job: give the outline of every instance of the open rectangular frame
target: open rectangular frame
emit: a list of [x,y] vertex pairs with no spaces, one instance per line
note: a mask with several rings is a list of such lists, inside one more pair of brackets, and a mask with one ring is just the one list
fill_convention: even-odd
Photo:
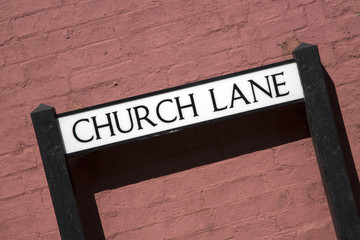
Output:
[[71,179],[67,164],[67,159],[70,155],[93,151],[131,141],[135,141],[176,131],[210,122],[217,121],[236,116],[275,107],[292,104],[304,101],[308,123],[331,214],[337,238],[343,240],[360,239],[359,194],[359,182],[341,117],[340,108],[332,99],[333,92],[329,86],[329,77],[321,63],[317,45],[302,43],[293,53],[294,59],[254,69],[249,70],[195,83],[144,95],[125,100],[125,102],[183,89],[194,86],[224,79],[290,63],[296,63],[303,91],[303,97],[280,103],[251,110],[246,112],[229,115],[206,121],[172,128],[135,137],[125,140],[112,142],[99,146],[91,147],[86,150],[78,150],[68,154],[65,145],[59,122],[59,118],[94,109],[106,107],[115,104],[122,104],[123,100],[76,111],[57,115],[53,107],[42,105],[35,109],[31,114],[51,195],[60,232],[62,239],[85,239],[84,230],[82,225]]

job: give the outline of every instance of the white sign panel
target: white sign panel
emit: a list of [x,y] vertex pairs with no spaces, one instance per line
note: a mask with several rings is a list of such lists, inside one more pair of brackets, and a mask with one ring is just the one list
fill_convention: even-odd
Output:
[[243,74],[234,74],[180,87],[116,102],[68,113],[60,114],[58,119],[67,155],[68,154],[143,137],[151,135],[155,135],[165,132],[171,132],[184,127],[267,107],[303,99],[303,92],[296,63],[292,62],[287,62],[281,65],[265,67],[261,69]]

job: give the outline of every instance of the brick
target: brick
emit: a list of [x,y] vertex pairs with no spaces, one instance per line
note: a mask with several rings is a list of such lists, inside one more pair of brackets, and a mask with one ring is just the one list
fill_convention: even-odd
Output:
[[264,217],[260,217],[251,221],[247,221],[239,223],[234,226],[237,233],[236,237],[240,237],[245,234],[245,236],[249,234],[249,239],[273,239],[272,237],[268,238],[267,237],[279,232],[283,232],[285,233],[295,227],[300,228],[305,226],[303,225],[309,225],[314,223],[317,219],[322,217],[323,212],[313,211],[310,209],[305,209],[297,207],[298,208],[287,209],[276,214]]
[[22,176],[24,180],[25,185],[25,189],[28,193],[28,191],[32,191],[40,189],[45,188],[48,186],[45,174],[43,167],[41,167],[27,171],[22,174]]
[[190,61],[192,62],[188,62],[176,65],[170,68],[168,73],[169,77],[169,82],[170,86],[177,86],[181,84],[184,84],[192,82],[199,80],[200,77],[197,68],[198,63],[194,61]]
[[12,34],[12,22],[10,21],[3,21],[5,22],[0,22],[0,46],[1,46],[11,39],[13,37]]
[[257,195],[252,196],[248,198],[221,205],[214,208],[214,217],[217,221],[217,225],[230,225],[237,222],[241,221],[245,221],[250,218],[250,219],[254,219],[271,214],[274,214],[278,211],[286,209],[290,206],[289,202],[286,189],[283,189],[272,192],[268,192],[263,194]]
[[23,179],[21,175],[15,175],[13,176],[3,177],[1,182],[3,183],[0,186],[0,200],[1,200],[23,194],[24,192],[24,186]]
[[3,47],[3,53],[6,58],[6,64],[12,64],[17,62],[21,62],[25,60],[33,59],[37,57],[48,55],[48,54],[60,51],[66,48],[70,44],[66,39],[67,35],[68,35],[66,30],[60,30],[62,31],[53,32],[49,34],[45,34],[38,36],[30,37],[25,39],[14,41],[8,44]]
[[199,73],[202,80],[227,74],[232,73],[233,66],[232,66],[228,52],[220,52],[210,56],[199,59],[198,64],[198,69],[202,69],[201,70],[197,70]]
[[107,63],[112,63],[119,62],[128,58],[124,53],[123,45],[120,40],[116,38],[112,39],[91,45],[86,46],[72,51],[61,54],[60,57],[68,68],[76,70],[76,69],[80,69],[88,66],[101,65]]
[[[275,1],[269,0],[261,1],[255,0],[257,1],[251,1],[248,7],[248,17],[247,24],[251,26],[256,26],[259,24],[270,21],[273,19],[281,18],[284,13],[288,11],[288,2],[283,0],[279,1]],[[262,27],[262,25],[259,26]]]
[[60,235],[58,230],[54,231],[44,233],[40,233],[40,235],[38,237],[39,240],[53,240],[60,239]]
[[324,36],[326,36],[324,40],[325,43],[328,43],[343,40],[341,39],[349,38],[351,35],[351,31],[350,33],[349,27],[346,27],[344,26],[350,23],[346,20],[342,19],[341,20],[331,21],[326,22],[325,24],[321,26],[322,31],[324,32]]
[[[348,61],[352,59],[358,59],[360,55],[360,42],[359,38],[355,38],[355,37],[345,41],[337,42],[333,45],[333,48],[337,59],[342,61],[343,62]],[[348,52],[348,47],[349,45],[353,46],[353,47],[352,51]],[[342,66],[343,65],[340,65],[340,69]]]
[[289,1],[289,9],[296,9],[302,6],[311,5],[313,5],[311,4],[315,1],[313,0],[304,0],[300,1]]
[[[0,155],[12,153],[16,154],[15,151],[20,151],[24,149],[28,145],[30,141],[33,137],[32,133],[32,129],[30,127],[30,121],[29,112],[26,112],[26,108],[22,107],[18,107],[11,110],[12,111],[7,111],[7,114],[0,114],[0,136],[2,136],[2,140],[5,144],[0,145]],[[21,138],[14,138],[12,134],[15,131],[21,134]],[[10,95],[12,91],[6,90]],[[2,99],[4,104],[6,101],[3,100],[3,98]],[[7,156],[11,156],[11,154]]]
[[96,194],[96,199],[99,210],[99,212],[104,213],[115,211],[118,209],[126,208],[124,209],[133,208],[139,206],[145,206],[152,202],[157,201],[164,196],[163,181],[161,180],[152,180],[154,181],[149,181],[124,187],[111,191],[107,191]]
[[174,1],[165,1],[163,7],[169,20],[173,22],[189,18],[189,17],[199,15],[205,13],[214,11],[217,7],[217,3],[205,0],[203,0],[198,2]]
[[[32,215],[25,216],[18,218],[6,220],[2,222],[2,232],[0,232],[3,236],[4,239],[12,239],[10,238],[19,239],[38,239],[40,233],[52,232],[57,231],[57,226],[55,216],[53,212],[41,211],[43,212],[37,212],[30,214]],[[27,226],[27,231],[20,231],[18,226]]]
[[101,3],[97,1],[85,1],[87,2],[82,2],[76,5],[69,5],[45,11],[15,19],[13,23],[14,25],[13,30],[13,34],[17,37],[21,37],[29,35],[34,33],[41,32],[47,32],[60,29],[71,26],[74,26],[79,24],[97,19],[113,14],[111,7],[111,1],[102,1]]
[[212,210],[203,210],[194,214],[165,221],[138,229],[135,231],[117,232],[121,227],[113,221],[111,229],[105,226],[104,229],[110,229],[108,231],[105,230],[105,237],[109,237],[116,234],[116,238],[121,239],[165,239],[170,239],[179,236],[188,234],[192,232],[208,229],[214,226],[212,219]]
[[283,166],[276,169],[269,173],[264,176],[264,182],[266,182],[266,186],[270,189],[275,189],[284,186],[284,181],[288,184],[295,184],[307,180],[313,180],[320,179],[320,174],[316,161],[315,156],[312,162],[295,167],[293,166]]
[[29,215],[30,215],[35,212],[40,210],[42,207],[42,201],[41,194],[38,192],[32,192],[34,193],[29,193],[24,195],[18,196],[12,199],[6,199],[1,201],[0,208],[0,218],[2,221],[8,219],[14,219]]
[[272,235],[265,239],[277,240],[298,239],[302,240],[309,239],[322,239],[327,240],[327,239],[331,240],[331,239],[335,240],[336,239],[336,235],[334,231],[332,222],[328,219],[321,219],[321,220],[309,223],[308,225],[302,227],[300,230],[296,231],[297,230],[282,232]]
[[339,60],[340,60],[337,55],[336,56],[335,50],[332,45],[334,44],[325,44],[323,45],[318,46],[321,57],[321,61],[323,65],[326,69],[337,64],[338,64]]
[[122,41],[123,49],[121,52],[125,55],[133,55],[136,53],[142,53],[145,51],[150,51],[157,48],[170,44],[172,37],[172,33],[171,24],[164,24],[164,25],[152,27],[145,29],[140,32],[133,32]]
[[34,2],[30,2],[25,0],[15,1],[17,0],[13,0],[11,1],[7,1],[2,4],[2,8],[0,10],[0,21],[13,17],[15,18],[19,16],[25,15],[29,15],[38,11],[56,7],[59,7],[61,4],[61,0],[52,0],[50,1],[46,0],[42,0]]
[[66,94],[70,92],[70,87],[68,82],[66,78],[59,76],[51,76],[53,77],[32,80],[30,79],[27,80],[25,86],[21,86],[3,90],[2,100],[7,103],[8,106],[20,105],[24,102],[32,102],[36,101],[53,97],[57,96],[61,96]]
[[0,170],[0,177],[21,171],[26,170],[33,168],[35,168],[37,165],[33,148],[27,148],[23,149],[18,150],[20,151],[13,152],[6,154],[0,156],[0,165],[2,166]]
[[[320,3],[314,2],[316,3],[309,4],[305,6],[304,7],[304,15],[306,16],[306,20],[308,25],[318,24],[321,23],[326,22],[326,17],[324,13],[323,7],[323,3],[318,2]],[[294,2],[296,2],[295,0]]]
[[129,26],[132,21],[132,15],[128,14],[124,14],[120,15],[98,20],[90,23],[85,23],[81,25],[70,27],[66,29],[61,29],[57,31],[46,33],[36,36],[30,37],[10,43],[3,48],[5,58],[6,56],[6,63],[9,64],[48,55],[49,54],[63,51],[69,48],[70,46],[74,48],[81,47],[98,42],[110,39],[115,38],[117,34],[122,35],[129,29]]
[[[31,3],[9,0],[0,11],[0,80],[1,96],[0,135],[4,143],[0,148],[0,214],[1,224],[0,239],[60,239],[50,196],[29,113],[41,102],[55,107],[58,113],[167,88],[290,58],[290,48],[285,52],[281,46],[290,39],[318,44],[323,63],[335,83],[356,166],[359,172],[360,135],[357,70],[359,64],[358,17],[353,11],[359,3],[355,0],[336,2],[332,0],[316,1],[259,0],[240,2],[235,0],[213,1],[153,1],[149,0],[123,1],[107,0],[103,2],[70,0]],[[166,162],[169,170],[189,169],[118,188],[108,179],[109,189],[95,194],[99,212],[106,237],[110,239],[320,239],[336,239],[310,137],[296,140],[307,134],[291,127],[305,122],[295,110],[289,114],[279,112],[239,118],[190,130],[174,138],[160,137],[151,144],[124,144],[124,151],[130,162],[145,154],[147,164],[139,167],[139,172],[159,171]],[[269,133],[268,129],[285,125],[290,130],[271,139],[255,135]],[[264,144],[290,141],[264,150]],[[90,172],[98,177],[104,174],[92,165]],[[124,171],[118,179],[124,179],[132,173]],[[165,149],[169,142],[177,146]],[[140,146],[143,153],[136,155]],[[15,132],[22,137],[14,137]]]
[[339,18],[347,15],[351,15],[355,12],[353,12],[354,7],[355,9],[359,9],[360,6],[358,2],[354,1],[347,1],[341,0],[343,1],[328,1],[324,3],[323,4],[324,12],[327,19],[331,19],[335,20],[339,19]]
[[[220,17],[225,25],[226,26],[234,26],[232,25],[240,26],[244,26],[247,22],[249,13],[247,4],[244,3],[246,2],[238,2],[234,4],[223,4],[222,8],[219,8],[219,13]],[[218,4],[221,4],[225,1],[220,1],[222,2]]]
[[256,40],[267,39],[271,37],[277,36],[298,30],[303,28],[306,26],[306,22],[305,17],[303,13],[303,9],[300,8],[295,10],[289,11],[284,15],[258,21],[257,25],[248,29],[246,34],[251,34],[251,38],[248,40]]
[[308,162],[309,157],[313,156],[314,154],[313,146],[311,140],[312,139],[302,139],[304,140],[295,141],[295,142],[279,146],[275,148],[274,155],[275,160],[278,166],[299,166],[303,165],[305,161]]
[[43,209],[50,211],[53,211],[54,209],[50,193],[49,188],[45,188],[38,191],[41,193],[42,200],[42,203]]
[[0,68],[0,88],[11,88],[17,86],[21,86],[25,85],[26,80],[24,72],[20,65],[15,65],[8,67]]
[[193,59],[198,59],[202,57],[209,56],[210,54],[214,54],[230,50],[234,48],[237,48],[240,44],[238,40],[238,33],[236,29],[231,29],[227,31],[219,31],[214,33],[210,35],[206,38],[201,38],[197,40],[192,39],[192,40],[185,41],[174,46],[176,50],[175,58],[177,62],[182,62],[193,61]]
[[94,71],[89,71],[89,69],[86,69],[82,71],[83,73],[78,74],[71,77],[70,80],[71,87],[74,89],[80,89],[93,86],[93,85],[98,84],[116,81],[120,81],[118,80],[123,78],[121,77],[128,74],[125,74],[130,71],[131,67],[129,59],[128,61],[122,62],[113,66],[98,69],[92,70]]
[[31,60],[21,64],[22,69],[27,79],[36,80],[40,80],[44,78],[52,78],[56,76],[60,78],[64,78],[68,77],[70,73],[69,69],[65,62],[69,59],[64,60],[59,57],[56,55],[50,55],[45,57],[39,58],[35,60]]
[[316,180],[310,181],[306,181],[303,183],[295,185],[287,189],[287,193],[291,206],[307,204],[314,204],[314,203],[318,204],[319,208],[320,209],[325,208],[325,210],[328,209],[326,198],[324,190],[324,186],[320,178]]
[[[250,155],[243,155],[245,156],[230,159],[217,163],[212,166],[197,168],[191,171],[187,171],[167,177],[165,181],[165,190],[167,195],[172,195],[195,190],[201,189],[206,186],[218,185],[218,186],[215,190],[209,189],[203,192],[214,196],[214,200],[216,200],[216,189],[220,191],[222,187],[229,185],[229,189],[223,189],[221,191],[231,191],[230,189],[237,189],[238,184],[242,184],[241,181],[250,181],[254,180],[255,185],[255,179],[261,182],[261,172],[274,168],[274,162],[271,150],[266,150],[261,153],[251,157],[251,162],[249,159]],[[239,187],[239,189],[230,194],[234,196],[242,189],[248,192],[247,188]],[[195,154],[190,157],[195,158]],[[226,152],[230,150],[222,150]]]
[[[236,234],[236,230],[231,226],[220,226],[222,227],[218,227],[192,233],[182,236],[178,238],[174,238],[174,239],[179,240],[208,240],[229,239],[233,239]],[[246,235],[242,235],[241,237],[248,239]]]
[[188,36],[192,37],[196,37],[203,36],[210,34],[210,33],[219,30],[223,26],[221,16],[216,12],[210,12],[212,13],[208,13],[194,16],[185,20],[185,25],[188,30]]
[[167,15],[164,6],[165,5],[159,4],[156,6],[152,6],[138,9],[133,12],[133,19],[135,20],[135,24],[137,25],[136,29],[147,26],[147,27],[156,26],[170,22],[169,21],[169,19]]

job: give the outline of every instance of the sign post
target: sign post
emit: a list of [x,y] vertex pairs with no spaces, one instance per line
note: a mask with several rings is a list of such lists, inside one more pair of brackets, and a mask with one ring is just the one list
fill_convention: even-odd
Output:
[[183,129],[232,117],[305,101],[308,122],[337,237],[342,240],[360,239],[360,219],[355,191],[359,185],[357,174],[350,176],[351,168],[347,161],[333,112],[323,69],[316,46],[302,43],[293,53],[294,59],[194,83],[126,99],[56,115],[54,108],[42,104],[31,113],[36,134],[61,235],[63,239],[85,239],[70,176],[67,165],[67,156],[87,152],[128,142],[175,132]]
[[360,239],[360,223],[359,212],[355,196],[359,181],[357,177],[351,181],[350,173],[353,169],[348,169],[347,161],[339,134],[339,126],[337,126],[330,98],[323,67],[320,60],[317,46],[303,43],[292,53],[298,65],[299,70],[304,93],[308,123],[324,186],[337,237],[342,240],[349,239]]
[[45,171],[58,224],[62,239],[77,239],[81,240],[85,239],[82,228],[78,209],[76,203],[71,180],[67,165],[66,157],[63,143],[61,137],[60,131],[54,108],[42,104],[31,113],[32,119]]

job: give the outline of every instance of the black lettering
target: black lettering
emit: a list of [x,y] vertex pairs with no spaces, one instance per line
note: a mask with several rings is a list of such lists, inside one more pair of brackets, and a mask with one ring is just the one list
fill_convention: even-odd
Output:
[[[137,119],[138,127],[139,125],[139,130],[143,128],[141,124],[141,120],[145,120],[154,127],[157,125],[148,118],[149,110],[146,106],[141,105],[141,106],[134,107],[135,113]],[[139,115],[138,109],[140,108],[144,109],[146,113],[145,112],[145,116],[141,117]]]
[[82,142],[84,143],[89,142],[93,140],[94,136],[93,136],[89,139],[86,140],[79,138],[76,132],[76,128],[79,123],[82,122],[90,122],[89,119],[81,119],[77,121],[74,125],[72,130],[73,132],[73,134],[76,140],[80,141],[78,142]]
[[[250,104],[250,103],[241,91],[235,83],[233,86],[232,98],[231,103],[230,109],[231,107],[232,109],[234,105],[234,101],[238,99],[243,99],[246,104]],[[239,97],[235,97],[235,93],[237,92],[240,96]]]
[[92,117],[91,117],[93,121],[94,127],[96,134],[96,140],[101,139],[99,132],[99,130],[100,128],[109,127],[111,135],[109,136],[115,136],[115,135],[112,124],[110,114],[112,113],[108,113],[106,114],[108,122],[107,124],[99,125],[97,124],[96,120],[96,116]]
[[191,100],[191,104],[181,106],[180,104],[179,97],[175,97],[176,102],[180,117],[180,120],[184,119],[182,112],[182,109],[190,107],[192,107],[194,113],[194,117],[198,116],[194,100],[193,95],[194,94],[189,94],[190,100]]
[[214,108],[214,112],[223,110],[227,109],[228,106],[225,106],[221,108],[218,108],[216,102],[214,94],[214,89],[209,89],[211,95],[212,103]]
[[171,102],[171,103],[173,102],[172,99],[167,99],[163,100],[160,102],[159,103],[157,106],[156,111],[158,117],[162,122],[169,123],[176,121],[177,117],[176,115],[173,119],[170,120],[167,120],[162,117],[160,113],[160,108],[161,104],[163,104],[165,102]]
[[282,95],[279,91],[278,87],[282,85],[286,85],[286,82],[284,82],[278,83],[276,77],[276,76],[280,75],[284,75],[284,72],[282,72],[275,74],[271,75],[273,80],[274,88],[275,86],[276,97],[279,97],[289,95],[289,91],[285,93],[282,93]]
[[268,77],[270,76],[265,76],[266,80],[267,80],[268,90],[268,91],[266,90],[261,86],[252,80],[248,80],[249,83],[250,81],[251,86],[254,99],[254,103],[259,101],[256,98],[254,87],[255,86],[260,90],[270,97],[272,98],[272,94],[269,81]]
[[130,109],[131,111],[131,108],[129,108],[127,109],[131,125],[131,127],[127,130],[125,130],[121,129],[117,114],[117,111],[113,112],[113,113],[115,120],[117,128],[121,133],[126,133],[130,132],[133,128],[133,122],[131,113]]

